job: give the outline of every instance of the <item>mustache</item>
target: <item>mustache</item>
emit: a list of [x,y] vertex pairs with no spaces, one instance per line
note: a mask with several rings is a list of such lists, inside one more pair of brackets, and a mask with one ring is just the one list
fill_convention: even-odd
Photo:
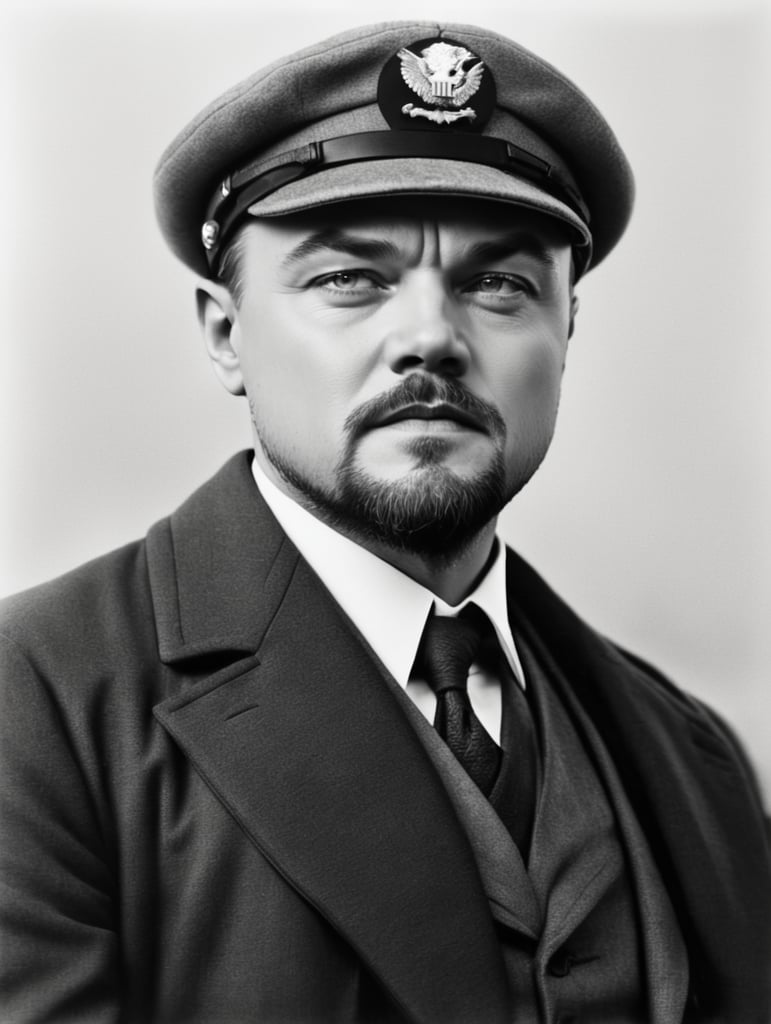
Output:
[[454,407],[480,423],[491,436],[505,436],[506,428],[502,417],[494,406],[472,394],[454,378],[437,377],[416,372],[410,374],[388,392],[369,400],[358,407],[347,417],[344,426],[350,439],[355,439],[385,417],[415,403],[432,404],[443,403]]

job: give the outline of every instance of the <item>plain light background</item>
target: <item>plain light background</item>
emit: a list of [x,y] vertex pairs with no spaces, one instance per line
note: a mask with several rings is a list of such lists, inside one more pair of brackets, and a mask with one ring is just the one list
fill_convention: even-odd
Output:
[[632,226],[616,252],[580,285],[581,310],[569,357],[556,440],[541,472],[502,517],[501,531],[594,626],[653,662],[724,714],[745,740],[771,798],[771,533],[768,315],[771,153],[768,67],[771,23],[766,5],[741,0],[496,3],[425,2],[313,6],[290,0],[275,4],[27,2],[0,15],[2,179],[2,308],[0,594],[35,584],[143,533],[250,439],[246,409],[219,387],[206,361],[194,314],[192,275],[167,253],[153,220],[150,184],[154,163],[169,140],[211,98],[274,57],[361,22],[414,16],[480,23],[509,35],[554,63],[587,91],[612,123],[637,172],[638,201]]

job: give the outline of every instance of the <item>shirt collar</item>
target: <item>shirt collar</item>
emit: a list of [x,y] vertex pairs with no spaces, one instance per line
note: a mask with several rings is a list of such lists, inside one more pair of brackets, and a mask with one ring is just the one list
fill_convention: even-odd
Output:
[[406,687],[427,618],[433,608],[438,615],[456,616],[470,601],[479,606],[491,620],[516,679],[524,687],[524,676],[509,625],[507,603],[505,546],[496,538],[496,556],[487,573],[474,590],[457,606],[450,606],[413,579],[321,521],[280,490],[267,476],[254,458],[251,471],[262,496],[287,535],[399,684]]

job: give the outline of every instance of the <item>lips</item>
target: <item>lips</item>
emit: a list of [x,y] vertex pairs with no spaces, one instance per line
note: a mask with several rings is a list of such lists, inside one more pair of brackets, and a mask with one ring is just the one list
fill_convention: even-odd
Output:
[[409,420],[442,421],[453,421],[467,428],[482,432],[486,432],[485,424],[472,414],[451,404],[441,403],[430,405],[419,403],[413,403],[391,411],[377,420],[374,426],[381,427]]

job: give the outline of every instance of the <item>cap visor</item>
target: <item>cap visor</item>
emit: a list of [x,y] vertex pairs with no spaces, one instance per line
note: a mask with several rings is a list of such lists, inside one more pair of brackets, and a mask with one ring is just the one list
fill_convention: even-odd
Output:
[[464,196],[516,204],[553,216],[576,230],[584,244],[591,245],[591,235],[586,225],[572,209],[532,183],[489,167],[472,162],[416,158],[395,159],[352,163],[318,172],[284,186],[248,208],[248,212],[257,217],[275,217],[352,199],[379,198],[398,195],[428,194]]

